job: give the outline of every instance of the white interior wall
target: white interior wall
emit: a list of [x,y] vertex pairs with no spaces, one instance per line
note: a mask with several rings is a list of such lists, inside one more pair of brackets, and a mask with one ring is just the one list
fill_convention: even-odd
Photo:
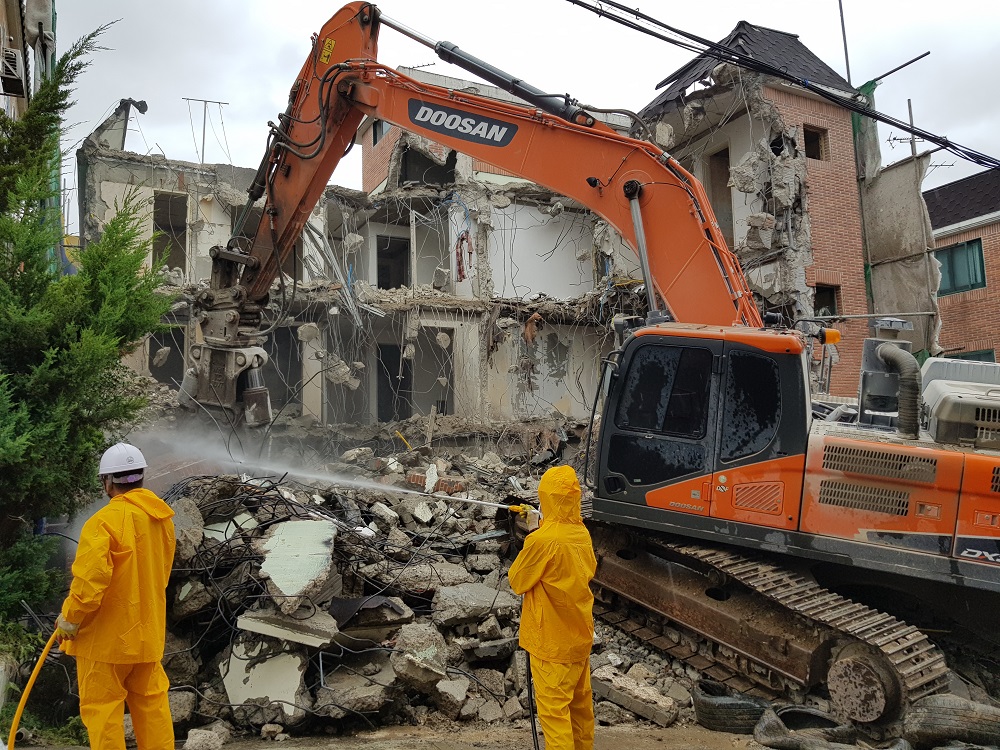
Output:
[[[500,419],[515,419],[561,415],[576,419],[588,418],[598,383],[600,359],[606,347],[606,337],[588,327],[546,324],[529,345],[519,333],[507,338],[494,353],[486,395],[491,415]],[[530,366],[531,373],[527,374],[526,366]]]
[[488,253],[495,295],[505,298],[521,298],[539,292],[561,299],[577,297],[593,289],[593,234],[588,213],[565,211],[556,216],[549,216],[534,206],[512,203],[505,208],[493,208]]

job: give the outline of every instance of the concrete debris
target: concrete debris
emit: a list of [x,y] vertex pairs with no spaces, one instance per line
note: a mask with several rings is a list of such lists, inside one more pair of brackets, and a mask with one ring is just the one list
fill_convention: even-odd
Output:
[[[507,585],[505,573],[512,555],[508,512],[460,501],[466,499],[500,503],[532,502],[537,481],[526,458],[542,448],[561,450],[571,432],[546,422],[519,436],[519,453],[509,454],[502,448],[468,455],[420,449],[385,455],[366,445],[343,446],[321,470],[332,479],[306,485],[225,475],[187,478],[162,495],[177,512],[178,557],[168,594],[168,640],[163,664],[171,680],[175,721],[182,730],[194,725],[189,745],[218,748],[222,740],[204,725],[207,721],[280,739],[293,726],[298,734],[335,721],[352,726],[432,721],[512,722],[527,715],[527,663],[517,644],[520,602]],[[668,691],[679,700],[690,683],[671,674],[672,664],[606,635],[596,640],[594,668],[616,663],[623,678],[660,696],[659,701],[616,684],[610,700],[646,702],[663,722]],[[351,482],[339,486],[332,478],[340,475]],[[429,489],[435,494],[409,494]]]
[[229,656],[219,665],[220,673],[227,697],[227,703],[231,705],[234,719],[238,722],[258,726],[277,721],[292,726],[302,721],[312,707],[312,699],[305,685],[304,676],[307,660],[304,653],[289,649],[288,644],[269,638],[256,639],[243,634],[238,636],[229,651]]
[[396,639],[395,649],[390,657],[390,662],[397,676],[410,687],[424,694],[430,694],[441,680],[447,679],[447,645],[441,632],[431,624],[420,624],[414,623],[402,626]]
[[306,608],[301,614],[293,613],[292,617],[287,617],[281,612],[266,609],[246,612],[237,619],[237,627],[242,630],[260,634],[316,648],[329,646],[339,633],[337,622],[328,612],[314,611]]
[[607,664],[592,673],[592,685],[595,696],[611,701],[624,708],[663,727],[669,726],[678,718],[678,709],[673,700],[661,694],[658,690],[620,673],[615,667]]
[[182,750],[220,750],[225,743],[222,738],[214,732],[202,729],[195,728],[190,730]]

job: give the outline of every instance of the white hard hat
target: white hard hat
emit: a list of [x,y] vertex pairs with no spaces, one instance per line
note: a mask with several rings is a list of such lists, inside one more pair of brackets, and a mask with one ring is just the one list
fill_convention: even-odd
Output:
[[141,473],[141,470],[147,467],[146,461],[141,451],[130,444],[118,443],[105,451],[100,460],[99,471],[100,476],[124,473]]

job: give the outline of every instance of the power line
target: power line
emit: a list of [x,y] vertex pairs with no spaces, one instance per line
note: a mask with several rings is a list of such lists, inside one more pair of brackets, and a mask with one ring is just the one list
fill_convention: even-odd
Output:
[[[903,121],[881,113],[852,98],[839,95],[785,70],[756,59],[734,49],[673,27],[657,19],[611,0],[566,0],[569,2],[622,25],[687,50],[750,70],[791,82],[847,110],[902,130],[987,169],[1000,168],[1000,160],[952,141],[945,137],[914,127]],[[676,39],[654,30],[635,21],[608,11],[609,7],[623,14],[627,14],[681,38]]]

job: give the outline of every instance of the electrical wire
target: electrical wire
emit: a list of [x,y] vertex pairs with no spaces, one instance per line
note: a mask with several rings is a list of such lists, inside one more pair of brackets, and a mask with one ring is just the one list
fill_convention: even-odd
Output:
[[[612,0],[566,0],[571,4],[576,5],[622,25],[697,54],[709,57],[749,70],[791,82],[847,110],[901,130],[931,143],[961,158],[988,169],[1000,168],[1000,160],[927,131],[912,126],[908,123],[876,111],[856,99],[835,93],[785,69],[765,63],[735,49],[680,30],[637,10],[628,7]],[[609,12],[605,6],[632,16],[676,36],[671,37],[623,17]]]

